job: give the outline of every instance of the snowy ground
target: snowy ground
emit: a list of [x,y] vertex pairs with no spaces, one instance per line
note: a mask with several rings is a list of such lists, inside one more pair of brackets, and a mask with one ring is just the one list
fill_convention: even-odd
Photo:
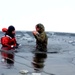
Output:
[[[12,66],[9,68],[6,63],[2,63],[0,60],[0,75],[22,75],[18,72],[20,72],[20,70],[27,70],[30,72],[26,75],[32,75],[32,73],[36,72],[37,66],[35,65],[39,64],[38,65],[40,64],[40,67],[38,68],[40,71],[41,75],[75,75],[75,36],[69,35],[62,35],[62,32],[61,35],[59,35],[52,33],[48,32],[47,34],[49,38],[48,39],[48,52],[46,53],[47,57],[48,58],[41,58],[38,60],[42,60],[42,63],[37,63],[34,62],[35,58],[35,54],[32,52],[35,51],[35,39],[33,37],[32,33],[26,32],[18,32],[16,36],[17,36],[17,40],[19,44],[20,42],[21,46],[19,47],[20,48],[16,50],[19,51],[15,53],[14,64],[14,66]],[[0,55],[0,59],[1,61],[1,57]],[[1,36],[3,35],[2,33]],[[1,44],[0,46],[1,48]],[[39,72],[38,70],[37,72]],[[32,64],[33,63],[35,64]]]

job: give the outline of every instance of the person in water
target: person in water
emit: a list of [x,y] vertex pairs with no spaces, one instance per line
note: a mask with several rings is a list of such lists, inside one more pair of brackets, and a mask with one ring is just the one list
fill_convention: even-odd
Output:
[[[18,44],[15,37],[15,27],[11,25],[7,28],[2,28],[2,32],[6,33],[5,34],[2,38],[1,36],[1,45],[2,45],[1,49],[4,50],[6,50],[1,52],[2,58],[2,60],[6,61],[9,65],[10,64],[14,63],[14,53],[11,54],[7,52],[15,49],[13,48],[15,48],[19,45]],[[6,52],[5,53],[5,51],[6,51]]]
[[33,31],[33,34],[36,40],[36,49],[39,51],[45,51],[46,53],[47,49],[48,39],[47,35],[45,31],[45,28],[43,24],[40,23],[35,26],[36,31]]

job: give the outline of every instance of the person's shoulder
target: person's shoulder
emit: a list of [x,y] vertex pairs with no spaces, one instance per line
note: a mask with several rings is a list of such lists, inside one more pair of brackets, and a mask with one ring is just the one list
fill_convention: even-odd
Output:
[[4,40],[11,39],[11,37],[7,36],[2,36],[1,39]]
[[9,42],[9,38],[5,36],[2,36],[1,39],[1,44],[3,44],[7,43],[8,40]]
[[8,35],[4,36],[7,38],[13,39]]
[[46,33],[44,30],[41,34],[45,35]]

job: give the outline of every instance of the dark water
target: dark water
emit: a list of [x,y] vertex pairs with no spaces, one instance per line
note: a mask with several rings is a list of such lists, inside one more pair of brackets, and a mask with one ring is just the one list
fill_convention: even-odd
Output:
[[[48,52],[46,53],[35,53],[35,38],[34,38],[32,33],[30,30],[29,32],[25,31],[20,31],[16,32],[16,37],[19,44],[20,42],[21,46],[19,46],[19,48],[15,50],[14,55],[14,59],[12,60],[14,63],[10,65],[7,64],[7,63],[0,61],[0,75],[22,75],[18,72],[20,72],[20,70],[27,70],[29,71],[27,75],[32,75],[32,73],[42,73],[40,74],[42,75],[75,75],[75,34],[69,33],[60,33],[54,32],[56,33],[52,32],[47,32],[48,38]],[[0,37],[3,36],[3,33],[0,32]],[[1,54],[0,56],[0,60],[2,60]],[[1,44],[0,46],[1,48]],[[36,74],[34,74],[36,75],[38,75]],[[38,74],[39,75],[41,75],[39,74]]]

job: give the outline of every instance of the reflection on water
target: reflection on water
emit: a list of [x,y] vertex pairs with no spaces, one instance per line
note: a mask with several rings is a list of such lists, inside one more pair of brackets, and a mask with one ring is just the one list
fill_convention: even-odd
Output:
[[39,72],[42,71],[45,65],[44,64],[46,57],[47,59],[47,54],[45,53],[35,53],[34,55],[32,64],[34,68],[35,72]]
[[2,60],[0,61],[4,64],[7,64],[3,66],[6,66],[7,68],[11,68],[14,64],[14,52],[10,53],[12,52],[6,51],[3,50],[1,53]]

